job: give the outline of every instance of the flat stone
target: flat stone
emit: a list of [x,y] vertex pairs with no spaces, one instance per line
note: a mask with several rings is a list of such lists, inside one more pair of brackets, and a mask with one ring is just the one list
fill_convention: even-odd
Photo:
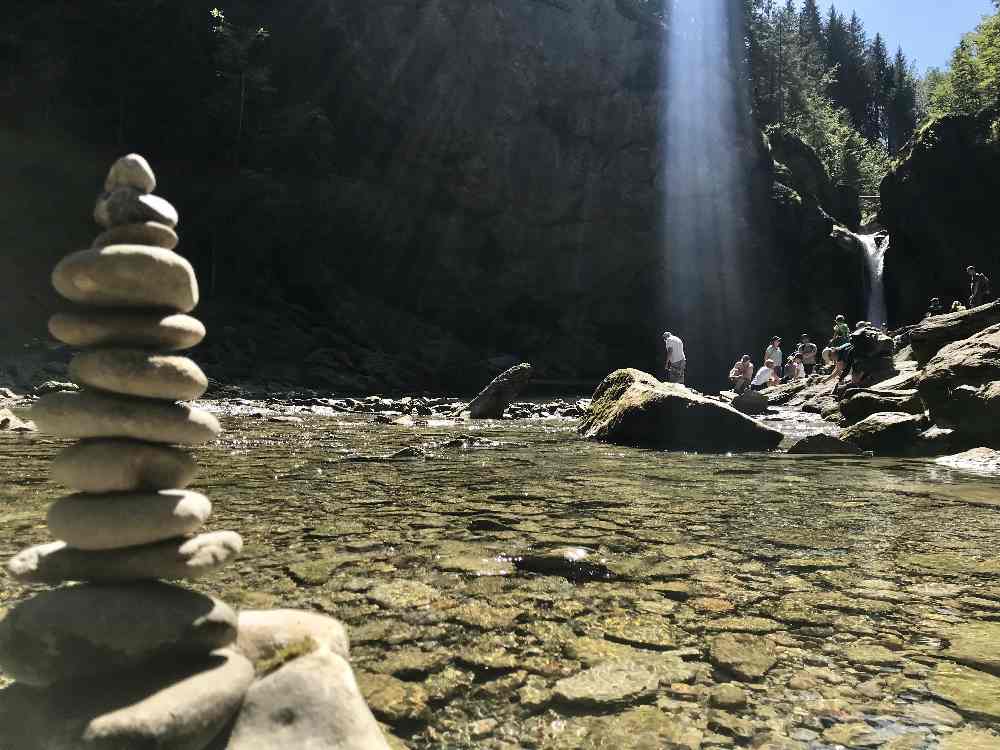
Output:
[[120,225],[112,227],[99,234],[92,243],[91,247],[97,249],[115,245],[142,245],[160,247],[169,250],[175,249],[179,242],[178,236],[174,230],[167,225],[154,222],[144,222]]
[[858,748],[877,747],[884,744],[884,739],[867,724],[863,722],[848,722],[835,724],[823,732],[823,739],[832,744],[852,748]]
[[964,729],[941,739],[940,750],[1000,750],[1000,735],[988,730],[970,728]]
[[738,710],[746,707],[748,701],[746,691],[741,687],[733,683],[727,683],[714,687],[710,693],[709,702],[711,706],[725,710]]
[[229,650],[224,649],[190,662],[120,672],[105,678],[89,678],[40,689],[19,685],[0,693],[0,746],[52,750],[123,750],[127,748],[156,748],[160,750],[200,750],[214,738],[237,711],[253,679],[253,668],[245,658]]
[[120,439],[99,439],[82,441],[61,451],[53,461],[51,475],[54,480],[73,490],[89,493],[125,492],[138,490],[183,489],[192,482],[197,473],[197,464],[188,452],[171,447],[152,443]]
[[844,652],[846,657],[851,663],[862,665],[881,666],[898,664],[903,660],[899,654],[879,645],[864,644],[848,647]]
[[1000,451],[982,447],[953,455],[940,457],[935,460],[936,463],[952,468],[972,472],[987,474],[1000,474]]
[[566,735],[574,738],[585,733],[585,741],[579,744],[567,742],[565,747],[581,747],[593,750],[608,748],[654,750],[700,750],[703,746],[703,730],[674,713],[661,710],[654,706],[641,706],[607,716],[585,717],[575,721],[568,721]]
[[164,308],[183,313],[190,312],[198,304],[199,294],[197,282],[193,268],[185,258],[168,249],[139,245],[114,245],[103,248],[78,251],[67,256],[58,263],[52,273],[52,282],[57,292],[68,300],[89,306],[139,308]]
[[419,684],[404,681],[389,675],[363,672],[359,672],[357,677],[361,692],[375,716],[387,722],[394,723],[404,721],[425,719],[429,697],[425,689]]
[[928,682],[929,691],[937,697],[951,704],[962,714],[972,718],[990,722],[1000,721],[1000,678],[960,665],[943,662],[938,665]]
[[188,349],[203,341],[206,333],[204,325],[196,319],[187,315],[138,312],[83,311],[70,313],[57,313],[50,318],[48,328],[53,337],[71,346],[84,347],[122,346],[170,351]]
[[80,585],[43,592],[11,608],[0,610],[0,669],[16,680],[29,685],[43,686],[84,676],[106,674],[143,665],[152,661],[203,656],[236,640],[236,614],[223,602],[202,594],[167,584],[147,582],[115,585]]
[[184,356],[157,354],[137,349],[99,349],[80,353],[70,362],[69,373],[72,380],[80,385],[118,394],[171,401],[185,401],[199,399],[208,388],[208,379],[195,362]]
[[39,430],[53,436],[69,438],[129,438],[153,442],[192,445],[202,444],[216,438],[221,430],[218,420],[210,413],[186,404],[161,403],[85,391],[78,393],[63,392],[46,395],[34,403],[28,414]]
[[931,726],[939,725],[952,727],[956,727],[963,723],[964,719],[960,714],[941,704],[932,702],[908,704],[905,711],[905,717],[915,724]]
[[387,750],[389,746],[362,696],[349,664],[343,657],[322,648],[312,653],[289,662],[273,673],[257,681],[249,690],[225,750],[274,750],[278,748],[328,748],[332,750]]
[[244,610],[239,613],[238,626],[239,632],[236,648],[254,663],[270,660],[294,644],[309,640],[315,643],[318,648],[326,650],[345,659],[349,659],[349,641],[344,626],[337,620],[320,614],[301,610],[281,609],[277,610]]
[[573,706],[587,708],[607,708],[639,702],[655,694],[661,680],[652,668],[643,662],[619,661],[611,661],[600,664],[571,677],[560,680],[555,684],[553,692],[555,699]]
[[193,532],[204,524],[211,512],[211,504],[205,496],[189,491],[166,490],[154,493],[119,493],[99,495],[78,494],[59,499],[51,505],[48,514],[48,527],[53,536],[80,550],[108,550],[149,544]]
[[7,571],[14,578],[25,583],[57,583],[66,581],[121,582],[152,579],[193,580],[219,569],[238,557],[244,544],[240,535],[231,531],[220,531],[187,538],[171,539],[158,543],[113,550],[91,551],[76,549],[61,541],[28,548],[7,562]]
[[646,648],[665,650],[673,648],[676,644],[676,632],[669,621],[660,616],[623,614],[609,616],[601,619],[600,625],[604,632],[606,638],[628,644]]
[[567,642],[563,648],[568,659],[582,662],[585,666],[592,667],[607,662],[620,661],[636,663],[641,662],[655,672],[663,683],[671,683],[688,682],[695,677],[695,669],[674,653],[640,649],[624,644],[597,638],[577,637]]
[[131,153],[117,159],[110,168],[104,183],[105,192],[110,192],[119,187],[130,187],[147,194],[154,192],[156,185],[156,180],[154,172],[146,159],[137,153]]
[[106,228],[126,224],[148,222],[155,222],[174,228],[178,225],[178,215],[176,209],[167,201],[161,197],[144,193],[132,187],[117,187],[99,196],[92,216],[99,225]]
[[751,635],[726,633],[713,638],[710,646],[709,657],[712,664],[718,667],[729,671],[742,681],[755,681],[764,677],[777,662],[777,658],[770,643],[763,638]]
[[382,607],[390,609],[409,609],[428,605],[432,600],[438,598],[440,594],[436,589],[418,581],[400,580],[393,580],[376,586],[369,590],[366,595]]
[[992,621],[976,621],[956,626],[944,632],[944,636],[951,643],[943,655],[967,666],[1000,675],[1000,626],[1000,622]]

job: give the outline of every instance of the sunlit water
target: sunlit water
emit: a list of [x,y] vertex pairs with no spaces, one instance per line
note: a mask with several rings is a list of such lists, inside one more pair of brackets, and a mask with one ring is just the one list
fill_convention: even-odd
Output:
[[[721,631],[757,631],[777,649],[779,664],[751,691],[745,721],[805,748],[828,748],[822,733],[836,722],[867,721],[887,738],[915,732],[927,748],[953,729],[915,718],[914,707],[937,702],[928,684],[951,624],[990,615],[1000,618],[998,484],[922,462],[842,458],[796,458],[785,455],[701,456],[622,448],[580,441],[568,421],[548,420],[410,429],[306,414],[304,424],[276,424],[251,416],[225,418],[226,437],[199,452],[204,471],[197,487],[216,503],[210,527],[239,529],[247,542],[247,552],[236,565],[198,584],[237,605],[307,607],[337,616],[351,628],[354,664],[363,686],[380,685],[376,673],[395,673],[403,709],[384,694],[372,698],[373,709],[414,747],[601,747],[639,719],[713,735],[707,690],[732,678],[708,664],[707,643]],[[654,696],[594,710],[529,698],[584,668],[577,653],[582,636],[651,650],[678,650],[697,668],[693,684],[663,684]],[[46,504],[61,491],[47,479],[48,464],[61,443],[40,437],[0,434],[0,550],[5,556],[45,539]],[[568,545],[590,549],[596,577],[573,582],[559,575],[518,571],[508,557],[545,554]],[[900,655],[899,663],[872,666],[851,663],[843,649],[858,642],[884,644]],[[824,670],[825,677],[810,689],[788,687],[790,679],[809,670]],[[0,586],[0,601],[21,599],[28,591],[6,578]],[[421,448],[414,458],[375,461],[405,447]],[[618,747],[648,747],[622,737]],[[458,435],[490,440],[474,441],[449,442]],[[812,431],[796,419],[783,424]]]

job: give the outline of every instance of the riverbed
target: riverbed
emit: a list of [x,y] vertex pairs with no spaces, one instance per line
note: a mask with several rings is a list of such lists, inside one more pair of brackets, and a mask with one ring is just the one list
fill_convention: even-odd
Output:
[[[1000,582],[1000,481],[944,468],[929,461],[775,455],[705,456],[623,448],[580,441],[572,419],[542,419],[458,424],[433,420],[415,427],[376,424],[369,418],[277,408],[232,408],[216,403],[226,431],[222,439],[198,452],[203,471],[195,486],[216,505],[209,528],[238,530],[247,547],[238,563],[196,585],[241,607],[301,607],[329,613],[349,626],[355,672],[376,716],[404,748],[758,748],[812,750],[858,747],[916,750],[1000,748],[989,728],[1000,722]],[[62,491],[46,477],[50,460],[63,443],[36,434],[0,434],[0,555],[46,540],[45,506]],[[780,414],[771,423],[793,435],[829,427]],[[0,605],[22,599],[30,590],[0,578]],[[301,422],[270,421],[295,412]]]

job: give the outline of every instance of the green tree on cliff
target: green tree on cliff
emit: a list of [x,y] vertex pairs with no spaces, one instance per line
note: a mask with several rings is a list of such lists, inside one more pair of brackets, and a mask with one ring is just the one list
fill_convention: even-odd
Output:
[[[958,114],[971,114],[984,109],[1000,110],[1000,11],[984,19],[977,29],[964,37],[954,51],[946,71],[931,69],[925,79],[931,111],[933,115]],[[1000,1],[994,0],[994,5],[1000,10]]]

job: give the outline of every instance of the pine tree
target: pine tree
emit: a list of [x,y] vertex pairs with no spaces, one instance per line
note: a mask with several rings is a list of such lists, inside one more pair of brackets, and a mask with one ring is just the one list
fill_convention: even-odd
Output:
[[876,34],[869,47],[867,57],[867,75],[870,85],[870,93],[865,134],[869,140],[875,141],[881,138],[887,126],[887,105],[892,85],[891,67],[886,46],[880,32]]

